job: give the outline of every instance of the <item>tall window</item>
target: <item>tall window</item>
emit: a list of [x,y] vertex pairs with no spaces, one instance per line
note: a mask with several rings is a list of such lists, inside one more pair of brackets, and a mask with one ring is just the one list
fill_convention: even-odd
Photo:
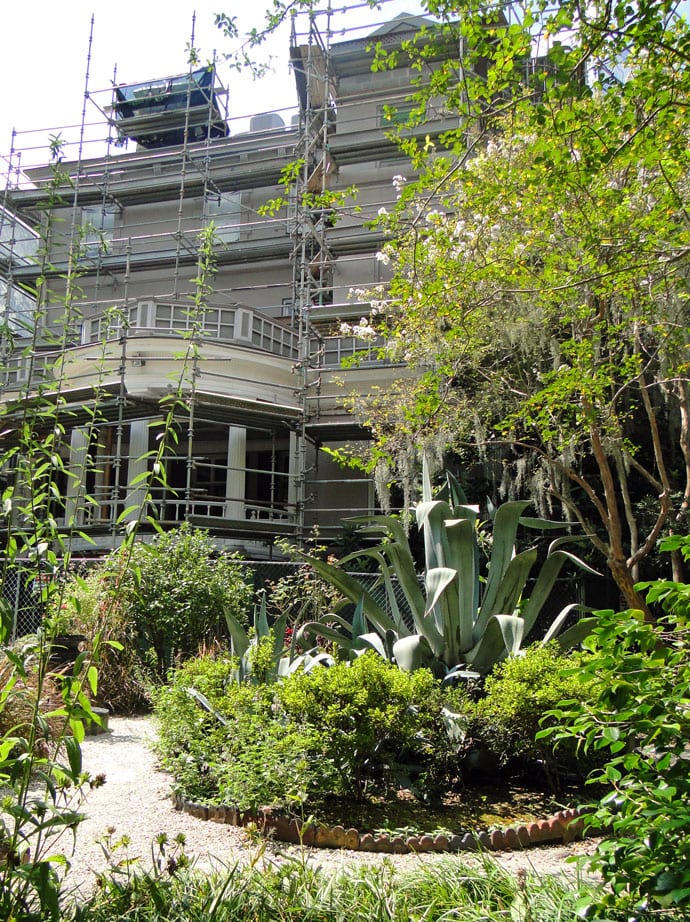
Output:
[[215,236],[223,242],[229,243],[238,241],[240,236],[241,206],[241,192],[222,192],[220,193],[208,193],[205,205],[205,218],[207,223],[213,220],[215,227]]
[[83,207],[81,212],[82,242],[86,255],[94,256],[110,252],[115,234],[115,227],[118,210],[115,206],[95,206]]

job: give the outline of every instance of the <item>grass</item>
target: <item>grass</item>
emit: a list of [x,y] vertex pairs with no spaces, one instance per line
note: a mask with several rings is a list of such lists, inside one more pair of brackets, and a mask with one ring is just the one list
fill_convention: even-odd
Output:
[[460,922],[575,922],[576,881],[547,876],[512,875],[487,857],[477,866],[466,866],[460,859],[446,858],[421,865],[413,871],[398,872],[389,862],[376,866],[360,866],[336,872],[314,868],[295,858],[270,863],[260,851],[251,864],[231,867],[208,876],[183,865],[170,872],[163,865],[157,873],[145,874],[132,869],[122,878],[111,875],[102,879],[100,888],[92,900],[75,911],[69,922],[122,922],[135,919],[139,922],[303,922]]

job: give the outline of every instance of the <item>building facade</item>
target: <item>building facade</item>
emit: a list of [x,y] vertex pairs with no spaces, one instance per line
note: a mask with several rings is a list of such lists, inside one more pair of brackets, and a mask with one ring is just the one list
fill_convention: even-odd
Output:
[[[385,282],[380,233],[366,227],[394,199],[393,176],[410,170],[390,135],[390,107],[406,108],[412,74],[404,62],[392,70],[371,72],[372,40],[394,48],[417,33],[424,21],[403,15],[365,38],[325,45],[312,21],[301,36],[295,29],[290,50],[297,102],[292,114],[262,113],[252,118],[248,130],[234,131],[225,107],[226,93],[211,65],[157,81],[117,86],[102,113],[105,140],[97,154],[67,155],[56,141],[50,162],[9,179],[4,200],[0,254],[6,324],[2,382],[7,439],[13,439],[11,422],[37,394],[54,403],[60,419],[54,517],[60,528],[76,533],[72,549],[104,552],[119,542],[127,523],[144,514],[169,527],[187,521],[209,529],[220,547],[240,550],[253,559],[271,556],[277,536],[300,543],[317,527],[325,543],[337,540],[344,518],[374,511],[376,500],[371,479],[337,465],[327,450],[366,443],[367,433],[343,406],[348,392],[366,394],[407,372],[380,359],[375,344],[342,332],[341,324],[364,316],[369,308],[351,293]],[[440,114],[434,132],[458,124]],[[347,190],[358,187],[356,203]]]

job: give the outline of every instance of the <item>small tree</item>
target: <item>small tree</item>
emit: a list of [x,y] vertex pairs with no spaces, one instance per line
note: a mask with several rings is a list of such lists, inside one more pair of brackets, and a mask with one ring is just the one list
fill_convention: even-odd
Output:
[[155,654],[155,668],[159,677],[164,677],[175,658],[194,654],[202,642],[226,636],[225,612],[229,611],[240,621],[246,623],[251,602],[251,588],[237,556],[216,556],[214,545],[206,532],[185,524],[179,528],[158,534],[151,544],[137,543],[126,557],[115,551],[104,563],[104,576],[117,579],[121,615],[134,626],[140,643]]

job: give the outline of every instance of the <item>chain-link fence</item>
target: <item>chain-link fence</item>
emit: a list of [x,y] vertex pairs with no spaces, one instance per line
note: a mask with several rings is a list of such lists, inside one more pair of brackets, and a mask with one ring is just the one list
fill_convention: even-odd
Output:
[[[2,593],[14,613],[13,637],[34,633],[41,623],[45,609],[43,580],[48,579],[48,575],[37,573],[35,565],[29,561],[17,560],[13,568],[6,571]],[[540,616],[530,639],[537,639],[545,633],[554,617],[568,604],[583,601],[584,587],[579,580],[565,578],[558,581]],[[297,574],[301,565],[293,562],[269,561],[245,561],[245,566],[252,579],[252,583],[257,599],[259,590],[268,589],[284,577]],[[388,614],[392,614],[388,590],[377,573],[360,573],[356,577]],[[407,625],[412,627],[412,618],[402,587],[396,579],[392,583],[398,608]],[[574,622],[582,614],[575,609],[569,620]],[[352,615],[353,606],[341,611],[344,616]],[[93,565],[98,561],[91,559],[75,563]]]
[[15,637],[33,633],[38,629],[44,613],[43,594],[43,580],[46,575],[37,573],[34,565],[28,561],[18,560],[13,567],[6,569],[2,592],[3,597],[14,613],[12,635]]

